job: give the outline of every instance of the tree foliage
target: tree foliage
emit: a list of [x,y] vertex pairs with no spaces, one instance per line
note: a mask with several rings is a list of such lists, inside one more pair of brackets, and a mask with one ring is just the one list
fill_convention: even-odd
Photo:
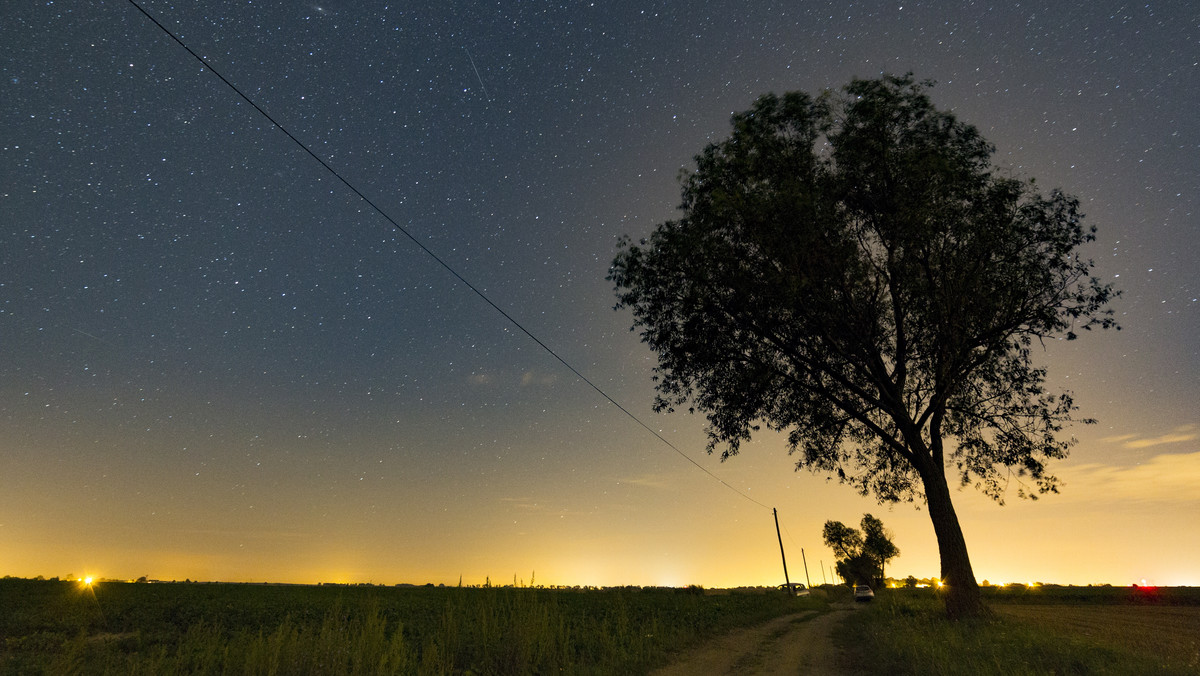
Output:
[[838,521],[827,521],[823,528],[823,539],[825,544],[831,548],[838,559],[848,559],[861,553],[863,548],[863,536],[861,532]]
[[682,217],[658,225],[647,242],[623,239],[610,271],[620,307],[630,309],[643,339],[658,354],[656,411],[686,406],[707,416],[710,453],[719,448],[725,460],[762,425],[785,433],[798,467],[829,474],[884,502],[926,500],[940,540],[962,538],[946,487],[946,472],[1001,502],[1013,476],[1021,482],[1017,495],[1035,496],[1058,486],[1046,463],[1065,457],[1072,442],[1059,436],[1075,409],[1070,393],[1047,391],[1045,369],[1034,364],[1034,348],[1043,341],[1114,323],[1106,305],[1115,291],[1091,275],[1092,262],[1080,256],[1078,247],[1094,239],[1094,229],[1083,227],[1078,200],[1056,190],[1044,196],[1031,181],[1012,177],[991,164],[994,149],[975,128],[932,106],[924,84],[908,76],[853,81],[839,93],[764,95],[749,110],[734,115],[732,137],[707,146],[682,178]]
[[864,543],[863,552],[879,565],[879,575],[878,580],[882,582],[886,563],[900,554],[900,550],[892,541],[893,534],[883,527],[882,521],[870,514],[865,514],[861,522]]
[[883,584],[885,564],[900,554],[900,550],[892,541],[892,534],[883,526],[882,521],[870,514],[865,514],[861,523],[861,530],[850,527],[837,521],[827,521],[823,528],[823,540],[834,552],[836,559],[836,570],[843,579],[852,584],[860,583],[878,586]]

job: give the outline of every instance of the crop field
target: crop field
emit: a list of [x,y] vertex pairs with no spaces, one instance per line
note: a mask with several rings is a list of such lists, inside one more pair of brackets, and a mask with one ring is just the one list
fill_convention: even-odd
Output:
[[1134,653],[1159,656],[1162,665],[1175,665],[1192,668],[1193,673],[1200,673],[1200,606],[1085,606],[1044,604],[1040,605],[1006,605],[995,608],[1002,616],[1016,618],[1047,630],[1085,637],[1106,645],[1119,647]]
[[52,673],[173,674],[254,674],[641,673],[667,662],[673,654],[708,636],[798,610],[826,608],[825,602],[773,593],[737,593],[715,596],[693,589],[554,590],[525,588],[389,587],[107,582],[87,587],[77,582],[3,579],[0,590],[0,674]]
[[846,669],[856,673],[924,674],[1044,674],[1048,673],[1165,674],[1200,674],[1200,589],[1189,588],[1039,587],[984,588],[985,598],[995,613],[995,618],[957,623],[946,622],[936,595],[930,590],[882,590],[872,607],[852,616],[839,636],[847,660]]

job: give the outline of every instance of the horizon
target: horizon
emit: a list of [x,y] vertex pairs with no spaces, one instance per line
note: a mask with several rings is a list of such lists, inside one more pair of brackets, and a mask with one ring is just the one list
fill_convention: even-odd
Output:
[[[89,575],[79,576],[26,576],[4,575],[0,579],[30,581],[81,583],[88,587],[109,583],[134,584],[217,584],[240,585],[388,587],[413,588],[461,588],[482,589],[486,588],[568,590],[669,589],[701,588],[707,590],[760,590],[779,589],[786,584],[745,584],[725,586],[714,586],[693,584],[671,585],[610,584],[606,585],[578,584],[527,584],[525,579],[501,583],[492,581],[486,575],[484,582],[426,582],[322,581],[310,582],[294,581],[197,579],[170,579],[145,576],[128,578]],[[1075,588],[1102,587],[1140,589],[1173,588],[1200,588],[1200,585],[1178,584],[1155,584],[1145,580],[1124,584],[1105,582],[1094,582],[1085,584],[1044,581],[1039,580],[996,582],[984,579],[978,581],[980,588],[1022,587],[1031,590],[1041,587]],[[847,582],[826,582],[809,584],[793,580],[793,587],[815,589],[831,586],[855,586]],[[912,577],[918,589],[942,585],[937,577]],[[903,588],[909,576],[895,578],[887,575],[881,588]]]

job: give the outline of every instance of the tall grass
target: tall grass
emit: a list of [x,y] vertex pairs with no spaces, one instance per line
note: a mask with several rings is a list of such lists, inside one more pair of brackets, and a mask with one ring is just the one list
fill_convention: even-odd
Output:
[[1073,633],[1004,616],[957,622],[947,621],[942,603],[931,594],[906,594],[899,590],[882,590],[871,605],[851,615],[836,635],[847,669],[860,673],[885,674],[960,675],[1128,674],[1193,674],[1194,670]]
[[[387,621],[376,607],[352,614],[339,607],[330,611],[318,625],[300,625],[287,617],[270,632],[242,628],[230,631],[220,626],[202,621],[190,627],[176,646],[153,646],[146,653],[98,650],[84,661],[91,672],[170,675],[177,674],[397,674],[412,673],[417,665],[415,651],[406,643],[400,626],[389,631]],[[79,661],[67,654],[68,664],[52,663],[50,671],[58,674]],[[80,636],[69,647],[69,652],[89,639]]]
[[95,599],[84,599],[63,583],[26,583],[23,594],[15,594],[8,581],[0,581],[0,601],[11,600],[12,615],[0,619],[0,673],[110,674],[420,674],[639,673],[666,662],[672,654],[709,635],[824,603],[773,594],[711,596],[679,590],[636,589],[581,592],[510,588],[462,589],[329,588],[234,585],[182,585],[110,584],[98,587]]

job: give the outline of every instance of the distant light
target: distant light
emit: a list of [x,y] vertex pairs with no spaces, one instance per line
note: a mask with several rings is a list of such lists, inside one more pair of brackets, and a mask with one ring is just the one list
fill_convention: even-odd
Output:
[[88,586],[90,587],[93,583],[93,577],[91,576],[86,576],[82,581],[84,585],[84,586]]

